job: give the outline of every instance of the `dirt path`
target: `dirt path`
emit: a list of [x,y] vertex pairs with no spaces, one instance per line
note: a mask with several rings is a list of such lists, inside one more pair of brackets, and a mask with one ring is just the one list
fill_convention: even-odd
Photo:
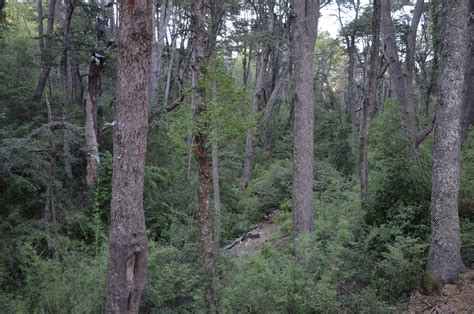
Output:
[[274,223],[273,220],[274,215],[271,216],[267,222],[263,223],[250,231],[246,234],[243,240],[238,242],[238,243],[228,250],[230,253],[239,258],[242,259],[251,254],[255,253],[262,247],[264,243],[272,239],[279,232],[280,226]]

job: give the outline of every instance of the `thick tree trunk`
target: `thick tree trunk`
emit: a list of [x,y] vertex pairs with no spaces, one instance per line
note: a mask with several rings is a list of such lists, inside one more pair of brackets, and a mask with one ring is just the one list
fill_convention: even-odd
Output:
[[[270,52],[270,50],[267,46],[262,52],[260,59],[258,63],[259,70],[256,79],[252,102],[252,112],[256,115],[259,109],[259,104],[263,96],[264,85],[266,81],[268,73],[267,68],[268,61]],[[254,134],[252,131],[248,131],[245,144],[244,163],[242,178],[242,183],[245,188],[248,185],[251,179],[252,169],[253,165],[254,147]]]
[[468,12],[470,12],[470,20],[468,26],[467,34],[467,38],[469,45],[466,61],[465,73],[464,90],[465,93],[464,96],[463,117],[462,122],[462,138],[464,142],[468,137],[469,126],[470,127],[474,125],[474,90],[473,86],[474,82],[474,0],[467,0],[469,5],[468,8]]
[[361,192],[361,199],[364,200],[368,194],[368,160],[367,153],[369,136],[372,124],[372,119],[377,107],[377,84],[379,68],[380,32],[380,0],[374,0],[373,4],[374,8],[372,23],[372,40],[370,60],[370,65],[368,73],[368,88],[363,107],[362,118],[360,129],[359,163],[359,168]]
[[112,185],[111,222],[109,237],[109,250],[107,304],[106,311],[110,313],[138,313],[141,295],[144,287],[147,275],[148,245],[143,204],[144,169],[146,156],[148,121],[149,89],[149,82],[151,55],[152,31],[152,1],[148,0],[122,1],[119,8],[118,57],[116,116],[114,128],[114,151]]
[[64,124],[63,131],[63,147],[64,165],[67,184],[70,184],[73,178],[71,165],[70,138],[69,130],[67,126],[69,120],[70,94],[71,96],[69,83],[68,66],[69,64],[68,59],[69,51],[70,31],[71,21],[76,4],[76,0],[65,0],[64,5],[64,16],[62,28],[63,28],[61,53],[60,64],[60,72],[62,96],[62,119]]
[[440,53],[440,65],[438,77],[438,97],[437,120],[435,130],[432,181],[431,212],[431,224],[432,238],[428,256],[427,271],[436,276],[440,284],[456,281],[458,275],[464,268],[460,253],[461,247],[461,238],[458,211],[458,199],[460,172],[461,116],[462,112],[465,57],[467,49],[464,33],[466,31],[468,18],[466,0],[443,0],[441,15],[443,29],[441,34]]
[[45,35],[43,32],[43,24],[42,5],[42,1],[38,0],[38,32],[40,41],[41,61],[41,70],[33,98],[33,102],[38,102],[41,100],[49,75],[51,69],[52,61],[52,41],[54,26],[56,4],[56,0],[50,0],[48,10],[48,17],[47,30]]
[[101,75],[104,65],[104,57],[96,53],[94,53],[91,57],[89,64],[88,81],[85,106],[85,130],[86,138],[87,156],[86,179],[86,183],[89,188],[93,188],[98,182],[98,174],[100,159],[98,147],[98,132],[97,119],[98,99],[100,95],[101,87]]
[[297,1],[293,0],[292,5],[294,17],[292,45],[292,49],[294,64],[294,95],[295,99],[294,118],[294,147],[293,196],[293,204],[294,234],[295,238],[303,234],[314,231],[314,204],[313,181],[314,146],[314,87],[313,60],[319,15],[319,0]]

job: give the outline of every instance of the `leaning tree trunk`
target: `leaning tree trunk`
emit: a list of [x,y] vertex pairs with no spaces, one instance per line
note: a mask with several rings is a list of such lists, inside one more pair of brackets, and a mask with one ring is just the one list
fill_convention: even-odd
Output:
[[464,268],[460,253],[461,247],[461,236],[458,212],[458,200],[460,173],[461,116],[462,112],[464,73],[465,58],[467,49],[464,33],[466,29],[468,16],[466,4],[466,0],[442,0],[442,6],[441,17],[443,26],[440,45],[440,65],[438,77],[438,97],[437,120],[435,130],[432,181],[431,212],[431,224],[432,238],[428,256],[427,271],[435,276],[439,280],[439,284],[456,281],[458,275]]
[[364,200],[368,194],[368,156],[367,158],[368,141],[372,123],[373,116],[377,107],[377,85],[379,60],[380,40],[380,0],[374,0],[374,9],[372,21],[372,40],[370,60],[370,65],[368,73],[368,90],[363,107],[362,117],[360,129],[359,163],[359,167],[361,191],[361,199]]
[[294,96],[295,100],[294,109],[294,147],[293,196],[293,216],[294,234],[295,238],[303,234],[314,231],[314,205],[313,182],[314,142],[314,85],[313,62],[314,51],[319,15],[319,0],[298,1],[292,0],[292,7],[294,16],[293,25],[292,51],[294,59]]
[[141,296],[147,276],[148,243],[146,231],[143,203],[144,171],[147,143],[150,65],[151,59],[152,27],[152,1],[148,0],[122,1],[119,8],[118,61],[116,115],[113,138],[114,144],[111,213],[111,222],[109,237],[109,250],[107,304],[106,311],[110,313],[138,313]]

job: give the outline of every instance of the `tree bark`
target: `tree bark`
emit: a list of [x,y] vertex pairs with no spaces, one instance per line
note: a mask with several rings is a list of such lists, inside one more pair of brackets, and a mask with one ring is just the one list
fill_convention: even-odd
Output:
[[372,119],[377,107],[377,84],[379,69],[380,32],[380,11],[381,5],[380,0],[374,0],[373,5],[374,8],[372,22],[372,40],[370,60],[368,75],[368,88],[364,103],[362,110],[362,117],[360,129],[359,163],[359,168],[361,192],[361,199],[363,200],[367,198],[369,185],[368,178],[368,156],[367,158],[368,141],[372,124]]
[[468,0],[468,12],[470,12],[470,18],[467,32],[467,36],[469,47],[467,55],[465,71],[464,92],[465,92],[464,97],[463,115],[462,124],[462,135],[463,143],[468,137],[468,132],[470,127],[474,125],[474,90],[473,86],[474,78],[474,0]]
[[416,35],[416,31],[419,23],[423,8],[424,0],[417,0],[407,40],[407,52],[405,56],[405,72],[403,71],[401,62],[398,56],[398,50],[396,44],[395,28],[390,14],[391,10],[390,0],[382,0],[381,7],[381,27],[384,39],[385,49],[384,53],[389,66],[390,76],[395,94],[403,109],[403,116],[404,130],[410,146],[415,150],[416,142],[416,134],[418,126],[418,122],[414,96],[415,95],[413,83],[414,51]]
[[98,132],[97,119],[98,99],[100,95],[101,87],[101,76],[105,61],[103,56],[96,53],[94,53],[91,57],[89,64],[88,82],[85,106],[85,129],[87,153],[86,184],[90,190],[98,183],[98,174],[100,159],[98,145]]
[[71,165],[70,138],[69,130],[67,126],[69,120],[70,94],[71,96],[69,83],[68,66],[69,64],[68,59],[70,40],[70,31],[71,21],[76,5],[76,0],[64,0],[64,18],[62,28],[63,28],[60,64],[60,72],[62,96],[62,119],[64,124],[63,133],[63,152],[65,173],[67,181],[67,185],[69,185],[73,178]]
[[209,123],[204,117],[207,111],[205,84],[199,81],[203,79],[206,72],[205,63],[212,58],[215,51],[216,38],[219,30],[214,28],[214,26],[221,23],[222,19],[221,11],[216,9],[221,8],[221,4],[211,1],[211,28],[207,30],[205,24],[206,16],[204,0],[197,0],[193,2],[193,9],[192,20],[194,35],[194,51],[195,55],[193,67],[197,84],[195,91],[195,97],[196,107],[194,118],[196,126],[193,133],[194,145],[193,150],[197,162],[198,174],[198,202],[199,224],[203,262],[205,273],[204,287],[203,288],[207,304],[211,312],[219,312],[219,307],[214,282],[216,274],[216,266],[214,254],[214,248],[210,205],[211,177],[209,165],[209,142],[208,144]]
[[[164,40],[166,36],[166,32],[169,20],[171,15],[169,9],[168,1],[164,1],[166,2],[161,6],[161,10],[159,16],[159,21],[158,28],[156,28],[156,25],[153,25],[154,36],[153,38],[154,42],[152,48],[152,62],[151,66],[150,87],[150,110],[153,108],[159,88],[160,81],[161,77],[162,65],[162,58],[164,47]],[[155,12],[153,14],[153,22],[155,23]],[[154,3],[153,7],[156,12],[156,7]]]
[[50,0],[48,10],[48,20],[46,34],[43,33],[43,23],[42,4],[42,0],[38,0],[38,32],[40,45],[41,57],[41,70],[33,98],[33,102],[38,102],[41,100],[49,75],[51,69],[52,61],[52,41],[54,26],[56,4],[56,0]]
[[[214,240],[218,247],[219,246],[221,230],[221,202],[220,193],[219,170],[219,152],[217,135],[217,129],[213,129],[213,135],[212,152],[211,156],[212,160],[212,176],[213,186],[214,208]],[[216,60],[212,60],[211,69],[213,77],[211,84],[211,96],[213,105],[216,106],[217,104],[217,95]]]
[[319,14],[320,0],[296,1],[292,0],[293,20],[292,52],[294,56],[294,96],[295,100],[294,117],[294,147],[293,196],[293,225],[295,238],[303,234],[314,231],[314,205],[313,182],[314,142],[314,86],[313,61]]
[[464,268],[460,253],[461,247],[461,237],[458,210],[458,202],[460,171],[461,117],[462,111],[464,72],[467,47],[464,33],[467,27],[467,0],[442,0],[442,9],[441,14],[442,28],[440,47],[440,64],[438,80],[438,97],[437,120],[435,130],[432,181],[431,210],[431,224],[432,238],[428,256],[427,271],[436,276],[440,284],[456,281],[458,275]]
[[[262,52],[258,64],[259,69],[255,84],[252,102],[252,112],[256,115],[259,109],[259,104],[263,95],[264,84],[265,84],[268,74],[267,67],[270,51],[270,47],[265,47]],[[254,147],[254,135],[253,131],[248,131],[245,144],[244,163],[242,178],[242,183],[244,187],[248,186],[251,179],[252,169],[253,165]]]
[[109,250],[107,300],[106,312],[111,313],[138,313],[141,296],[147,276],[148,248],[143,202],[144,172],[147,142],[149,93],[149,82],[151,55],[152,31],[152,0],[128,0],[120,3],[119,12],[117,97],[116,104],[116,115],[113,138],[114,143],[111,212],[111,223],[109,237]]

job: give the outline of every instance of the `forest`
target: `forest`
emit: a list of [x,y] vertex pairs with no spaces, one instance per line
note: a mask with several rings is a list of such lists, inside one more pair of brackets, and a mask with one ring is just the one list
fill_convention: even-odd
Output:
[[0,313],[451,313],[474,312],[474,49],[474,0],[0,0]]

